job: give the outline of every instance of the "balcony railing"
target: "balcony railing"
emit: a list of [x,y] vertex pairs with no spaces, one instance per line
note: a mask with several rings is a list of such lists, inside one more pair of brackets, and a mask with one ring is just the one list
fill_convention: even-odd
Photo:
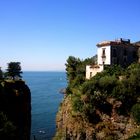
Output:
[[106,55],[103,55],[100,57],[105,58],[106,58]]

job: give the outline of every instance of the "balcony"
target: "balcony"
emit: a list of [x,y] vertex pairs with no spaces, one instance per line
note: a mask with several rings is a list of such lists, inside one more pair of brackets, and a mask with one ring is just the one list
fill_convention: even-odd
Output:
[[105,60],[106,56],[107,55],[103,55],[101,56],[103,60],[103,57]]

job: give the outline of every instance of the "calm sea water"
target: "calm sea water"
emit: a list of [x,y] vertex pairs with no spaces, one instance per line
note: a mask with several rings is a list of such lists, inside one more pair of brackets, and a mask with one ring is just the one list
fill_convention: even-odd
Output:
[[31,91],[32,103],[31,101],[32,107],[32,126],[31,139],[33,140],[33,136],[35,135],[36,139],[39,140],[51,140],[55,133],[56,129],[56,122],[55,124],[56,114],[57,112],[60,104],[63,98],[63,95],[59,93],[59,90],[66,87],[66,74],[63,72],[24,72],[23,75],[23,79],[25,80]]

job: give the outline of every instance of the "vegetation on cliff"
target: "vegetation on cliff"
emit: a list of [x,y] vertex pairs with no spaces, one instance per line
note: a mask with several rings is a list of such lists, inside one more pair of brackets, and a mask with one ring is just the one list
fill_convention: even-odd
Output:
[[57,136],[61,136],[61,138],[68,137],[66,138],[81,140],[82,137],[87,140],[94,139],[106,140],[115,139],[128,139],[134,135],[139,136],[140,130],[139,131],[140,117],[140,64],[136,63],[132,64],[126,68],[122,68],[116,65],[110,67],[106,66],[104,71],[98,74],[89,80],[85,80],[85,66],[89,63],[95,63],[96,57],[82,61],[74,57],[70,56],[67,61],[66,67],[67,73],[68,84],[67,91],[67,95],[64,100],[60,109],[57,116],[57,128],[58,126]]
[[11,121],[9,121],[6,115],[2,112],[0,114],[0,139],[7,140],[15,140],[16,136],[16,128]]
[[8,64],[8,68],[6,72],[7,73],[0,71],[0,139],[3,140],[20,140],[24,139],[25,140],[29,140],[30,138],[31,118],[31,95],[30,90],[29,88],[21,78],[21,67],[19,62],[12,62]]

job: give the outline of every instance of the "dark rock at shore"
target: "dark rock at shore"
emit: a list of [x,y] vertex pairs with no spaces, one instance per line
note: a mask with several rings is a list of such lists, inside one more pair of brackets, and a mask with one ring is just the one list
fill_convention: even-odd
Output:
[[60,89],[59,93],[66,94],[66,88],[61,88],[63,89]]

